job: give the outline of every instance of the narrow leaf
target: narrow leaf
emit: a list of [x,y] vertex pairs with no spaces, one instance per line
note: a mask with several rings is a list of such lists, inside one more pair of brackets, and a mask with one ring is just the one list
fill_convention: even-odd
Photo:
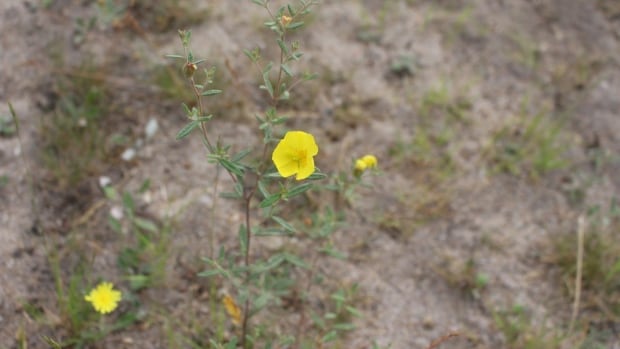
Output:
[[296,22],[292,23],[287,26],[287,29],[292,30],[302,27],[304,24],[304,22],[302,21],[298,22]]
[[337,332],[336,330],[332,330],[324,336],[321,340],[323,343],[327,343],[333,341],[337,339]]
[[213,270],[208,270],[198,273],[197,275],[201,277],[209,277],[219,275],[222,273],[219,270],[215,269]]
[[141,229],[152,232],[157,232],[158,228],[156,224],[150,220],[144,219],[137,217],[133,219],[134,224]]
[[309,190],[313,187],[313,184],[309,182],[306,182],[291,189],[286,193],[286,197],[289,198],[299,195]]
[[290,55],[289,54],[289,49],[284,41],[280,39],[277,39],[277,43],[284,54],[286,56]]
[[307,180],[319,180],[327,178],[327,175],[323,173],[316,171],[307,178]]
[[107,198],[114,201],[118,200],[119,196],[118,193],[115,188],[114,188],[110,186],[107,186],[103,188],[104,193]]
[[355,329],[355,327],[353,324],[349,323],[338,323],[333,325],[333,328],[337,330],[345,331],[349,331]]
[[309,267],[308,266],[302,259],[297,256],[290,254],[286,254],[285,257],[286,261],[299,267],[307,269]]
[[242,253],[244,253],[247,251],[248,241],[247,229],[246,229],[245,225],[241,225],[239,228],[238,234],[239,234],[240,245]]
[[200,95],[205,96],[209,96],[216,95],[222,93],[222,90],[216,89],[212,89],[210,90],[205,91]]
[[178,132],[176,136],[176,140],[180,140],[186,137],[198,126],[200,122],[196,121],[192,121],[184,127]]
[[237,153],[231,157],[231,161],[236,162],[240,161],[241,160],[251,153],[251,151],[250,149],[246,149]]
[[232,173],[241,176],[243,176],[243,168],[227,159],[221,158],[218,161],[222,166]]
[[282,64],[281,67],[284,72],[290,77],[294,76],[293,75],[292,72],[291,72],[289,67],[285,64]]
[[260,86],[265,88],[272,99],[274,95],[273,87],[268,75],[270,74],[267,72],[266,71],[263,75],[264,85]]
[[281,196],[280,192],[276,194],[274,194],[267,197],[259,204],[260,208],[265,208],[270,207],[278,201],[280,200]]
[[282,227],[291,232],[295,234],[296,230],[292,225],[282,218],[277,216],[272,216],[272,219],[282,226]]

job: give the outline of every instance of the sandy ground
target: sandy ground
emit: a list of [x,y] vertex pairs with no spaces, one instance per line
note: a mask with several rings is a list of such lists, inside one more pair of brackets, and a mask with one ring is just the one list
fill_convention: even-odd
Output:
[[[371,179],[372,188],[364,189],[346,212],[348,224],[336,232],[335,241],[351,257],[346,261],[324,261],[318,266],[333,273],[343,286],[359,283],[363,300],[359,305],[366,317],[357,320],[357,329],[348,335],[344,348],[369,348],[372,341],[394,348],[425,348],[435,339],[452,332],[461,334],[440,348],[503,348],[508,346],[493,314],[521,304],[538,328],[561,331],[569,325],[571,301],[555,269],[547,264],[550,237],[575,233],[577,216],[595,204],[605,205],[620,194],[620,69],[620,10],[614,1],[469,1],[401,1],[345,0],[322,2],[308,27],[299,37],[307,58],[303,65],[320,73],[322,78],[305,86],[298,103],[288,107],[296,116],[289,126],[312,130],[322,148],[317,163],[326,172],[346,168],[353,157],[372,152],[379,157],[382,175]],[[98,176],[110,176],[116,184],[135,189],[148,177],[153,185],[141,200],[141,210],[158,219],[174,217],[175,224],[166,287],[150,290],[145,297],[161,300],[161,305],[174,315],[205,306],[191,294],[192,285],[205,282],[183,279],[183,265],[208,253],[205,236],[215,231],[218,244],[234,244],[228,229],[241,219],[241,210],[231,202],[220,200],[213,225],[203,216],[213,202],[214,167],[205,161],[199,138],[178,142],[173,139],[183,120],[177,103],[150,97],[149,68],[163,62],[162,54],[180,52],[176,31],[152,32],[96,26],[79,47],[71,43],[76,34],[76,19],[93,14],[94,5],[78,1],[54,2],[48,9],[37,3],[5,0],[0,3],[0,114],[7,115],[10,100],[21,120],[21,136],[0,137],[0,175],[9,178],[0,191],[0,348],[17,348],[16,334],[25,330],[31,348],[43,348],[41,334],[54,335],[58,315],[48,257],[51,245],[63,252],[71,242],[72,222],[104,197],[97,187]],[[145,141],[133,163],[105,167],[77,189],[46,185],[46,171],[38,158],[40,121],[51,113],[45,107],[49,85],[58,73],[49,49],[53,46],[63,47],[66,67],[85,59],[101,64],[121,62],[109,70],[111,81],[124,93],[126,123],[137,139],[151,117],[161,125],[155,138]],[[208,3],[208,20],[192,27],[196,55],[210,57],[219,69],[227,98],[213,127],[236,147],[260,143],[251,115],[260,110],[253,73],[241,50],[267,44],[268,33],[260,29],[263,12],[245,2],[220,0]],[[535,179],[496,172],[488,153],[500,128],[519,122],[525,108],[529,114],[546,113],[552,119],[562,119],[568,166]],[[79,228],[90,232],[80,246],[92,246],[94,266],[104,275],[114,275],[116,245],[107,238],[113,234],[105,225],[108,203],[98,208],[91,223]],[[109,338],[104,347],[164,348],[168,345],[157,324],[135,326]],[[424,162],[414,153],[393,151],[400,145],[413,144],[421,128],[449,132],[449,141]],[[449,281],[464,272],[467,261],[474,263],[477,273],[488,277],[488,285],[474,292]],[[452,117],[448,108],[424,109],[425,95],[444,88],[452,105],[461,105],[463,115]],[[448,155],[453,163],[448,177],[437,179],[437,158]],[[574,206],[566,193],[568,184],[583,188],[583,204]],[[37,303],[49,320],[33,320],[23,306]],[[612,325],[604,346],[620,348],[618,324]],[[595,169],[590,154],[594,147],[610,160]],[[87,198],[68,200],[62,191],[84,194]],[[403,71],[390,67],[403,60],[408,67]],[[571,349],[574,341],[560,345]],[[220,187],[231,183],[223,178]]]

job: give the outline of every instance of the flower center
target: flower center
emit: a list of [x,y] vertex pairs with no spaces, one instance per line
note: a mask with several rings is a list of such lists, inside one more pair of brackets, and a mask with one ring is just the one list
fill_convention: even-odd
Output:
[[296,161],[299,167],[301,167],[305,164],[307,157],[307,150],[305,149],[299,149],[294,155],[294,161]]

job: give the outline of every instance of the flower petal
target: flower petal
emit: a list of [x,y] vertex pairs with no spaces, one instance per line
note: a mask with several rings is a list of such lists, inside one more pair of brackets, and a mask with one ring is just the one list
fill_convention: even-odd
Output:
[[308,156],[301,164],[297,173],[296,180],[302,180],[310,176],[315,170],[314,161],[312,156]]

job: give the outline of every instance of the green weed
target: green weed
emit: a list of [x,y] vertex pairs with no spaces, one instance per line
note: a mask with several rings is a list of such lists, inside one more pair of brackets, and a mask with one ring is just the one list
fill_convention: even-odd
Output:
[[[93,81],[92,79],[66,76],[57,80],[55,88],[59,97],[52,114],[42,119],[40,127],[41,156],[44,166],[48,169],[52,179],[60,188],[64,188],[75,185],[84,179],[100,172],[103,163],[107,160],[105,117],[109,111],[110,97],[103,81]],[[82,72],[95,71],[95,68],[83,67]]]
[[492,146],[489,150],[493,171],[507,173],[518,176],[523,175],[532,180],[536,180],[552,171],[564,168],[569,164],[565,155],[567,148],[567,142],[563,134],[563,122],[552,119],[548,114],[540,113],[530,117],[523,112],[514,122],[501,128],[494,136]]
[[481,293],[487,286],[489,282],[489,277],[484,273],[479,271],[476,261],[473,257],[466,260],[456,260],[446,257],[442,265],[434,267],[435,272],[439,275],[452,287],[459,290],[469,297],[473,297],[475,299],[480,299]]
[[[589,221],[584,234],[582,267],[580,312],[585,321],[595,325],[603,331],[606,323],[619,321],[620,317],[620,295],[617,290],[620,285],[620,243],[615,235],[620,227],[620,210],[616,202],[612,201],[607,211],[597,207],[590,210]],[[562,234],[552,239],[551,244],[553,249],[548,261],[560,269],[564,285],[567,285],[566,293],[570,298],[574,298],[575,282],[577,263],[577,234],[566,235]]]
[[560,349],[561,336],[548,329],[540,328],[533,325],[529,316],[525,308],[516,304],[512,309],[494,312],[493,317],[497,327],[503,335],[507,346],[511,349]]
[[15,135],[17,131],[16,125],[15,125],[11,116],[6,116],[2,115],[4,116],[0,116],[0,137],[11,137]]
[[520,32],[515,32],[510,38],[516,47],[515,52],[513,55],[515,61],[533,71],[538,67],[541,57],[541,53],[537,42],[533,40],[529,37]]
[[[112,186],[105,186],[104,191],[112,206],[120,204],[123,209],[121,217],[108,216],[109,227],[118,234],[129,236],[130,240],[119,253],[117,260],[118,267],[121,269],[129,283],[130,290],[137,292],[148,287],[152,287],[162,283],[165,279],[165,270],[169,254],[169,240],[170,224],[162,224],[138,212],[133,194],[127,191],[120,195]],[[150,181],[145,180],[137,193],[142,193],[149,189]]]

